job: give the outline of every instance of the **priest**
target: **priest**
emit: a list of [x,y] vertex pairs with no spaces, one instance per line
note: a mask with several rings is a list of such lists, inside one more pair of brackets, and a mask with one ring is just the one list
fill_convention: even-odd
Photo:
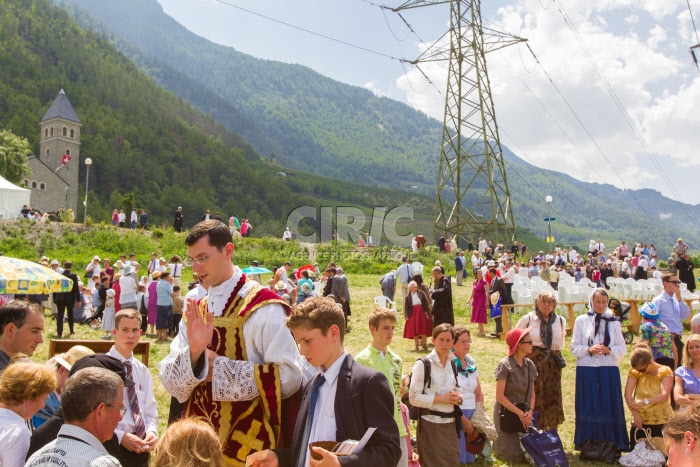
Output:
[[166,390],[185,406],[181,415],[205,418],[218,431],[227,464],[244,466],[247,455],[260,450],[278,447],[282,438],[287,442],[283,420],[295,422],[298,403],[297,395],[302,383],[302,363],[295,341],[284,323],[291,309],[279,296],[246,277],[232,261],[234,247],[230,229],[220,221],[211,219],[199,223],[192,228],[185,240],[192,268],[208,291],[208,296],[198,301],[188,299],[178,335],[172,342],[169,355],[159,364],[160,378]]

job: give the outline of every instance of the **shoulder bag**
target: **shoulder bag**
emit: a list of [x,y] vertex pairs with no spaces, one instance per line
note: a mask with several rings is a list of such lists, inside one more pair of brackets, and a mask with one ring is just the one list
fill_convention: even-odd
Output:
[[[517,414],[508,410],[505,406],[501,405],[499,411],[499,424],[500,430],[504,432],[515,433],[527,431],[521,420]],[[516,403],[514,405],[525,413],[528,409],[527,402],[530,400],[530,391],[531,385],[529,377],[530,373],[530,368],[528,363],[527,380],[528,387],[526,394],[526,402]]]

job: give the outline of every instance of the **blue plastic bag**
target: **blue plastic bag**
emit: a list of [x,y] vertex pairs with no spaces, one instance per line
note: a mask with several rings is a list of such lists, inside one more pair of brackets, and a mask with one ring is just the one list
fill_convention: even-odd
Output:
[[522,447],[531,457],[531,464],[540,467],[568,467],[569,465],[561,440],[554,429],[542,432],[536,430],[531,427],[527,433],[521,435],[520,440]]

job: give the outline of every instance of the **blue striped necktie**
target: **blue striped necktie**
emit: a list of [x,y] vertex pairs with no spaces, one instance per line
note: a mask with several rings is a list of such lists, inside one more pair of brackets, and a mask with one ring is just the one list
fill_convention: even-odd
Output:
[[313,385],[310,397],[309,408],[301,444],[297,459],[297,467],[305,467],[304,463],[306,459],[306,455],[308,448],[310,434],[314,416],[315,409],[318,399],[320,386],[326,381],[324,375],[318,375],[313,384]]

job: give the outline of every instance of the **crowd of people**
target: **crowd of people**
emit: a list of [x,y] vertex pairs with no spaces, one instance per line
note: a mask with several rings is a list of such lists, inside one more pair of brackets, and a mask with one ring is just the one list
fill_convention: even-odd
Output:
[[[628,352],[612,300],[604,286],[593,289],[586,312],[575,319],[570,345],[566,344],[567,320],[558,314],[556,295],[546,290],[536,295],[533,307],[504,338],[508,353],[488,372],[469,354],[475,342],[468,327],[455,325],[452,280],[438,260],[425,282],[422,271],[404,258],[398,267],[381,278],[380,286],[390,308],[399,287],[402,300],[392,309],[380,305],[368,315],[368,345],[353,357],[343,346],[351,312],[348,279],[341,266],[330,262],[323,271],[316,264],[294,270],[290,261],[272,270],[273,276],[265,285],[257,273],[245,274],[232,260],[235,229],[212,217],[189,230],[185,243],[195,281],[184,299],[180,295],[183,261],[175,255],[168,261],[152,253],[144,275],[134,254],[114,262],[95,256],[86,268],[87,288],[80,281],[70,261],[41,260],[75,282],[72,291],[24,301],[18,297],[0,307],[0,458],[0,465],[125,465],[132,466],[219,465],[250,462],[255,466],[379,465],[384,466],[455,466],[478,461],[524,462],[518,434],[531,427],[556,431],[565,422],[564,403],[575,403],[574,447],[580,451],[592,440],[612,442],[620,451],[630,451],[644,429],[656,437],[665,437],[669,465],[691,465],[700,432],[700,334],[693,334],[683,343],[683,325],[691,311],[681,298],[678,270],[662,274],[663,293],[639,308],[644,321],[623,390],[619,366]],[[502,330],[500,308],[510,298],[507,277],[524,250],[514,244],[514,252],[499,252],[474,269],[470,322],[478,324],[478,337],[484,337],[488,317],[494,318],[497,336]],[[75,322],[100,325],[114,345],[103,355],[79,344],[43,365],[28,361],[43,341],[43,307],[55,307],[58,336],[63,332],[65,316],[71,334]],[[169,355],[157,364],[160,380],[171,398],[168,428],[160,434],[153,381],[147,367],[134,356],[134,349],[149,325],[163,343],[172,338]],[[402,358],[391,349],[399,311],[404,312],[403,337],[414,341],[416,351],[425,352],[405,373]],[[567,349],[576,360],[575,401],[563,401],[562,376]],[[333,452],[338,442],[361,439],[371,427],[375,429],[362,451],[343,454]],[[485,395],[481,382],[492,370],[495,392]],[[485,400],[495,400],[492,414],[486,413]],[[413,447],[411,417],[417,421]],[[625,403],[633,416],[626,421]],[[460,251],[457,260],[467,269]]]

